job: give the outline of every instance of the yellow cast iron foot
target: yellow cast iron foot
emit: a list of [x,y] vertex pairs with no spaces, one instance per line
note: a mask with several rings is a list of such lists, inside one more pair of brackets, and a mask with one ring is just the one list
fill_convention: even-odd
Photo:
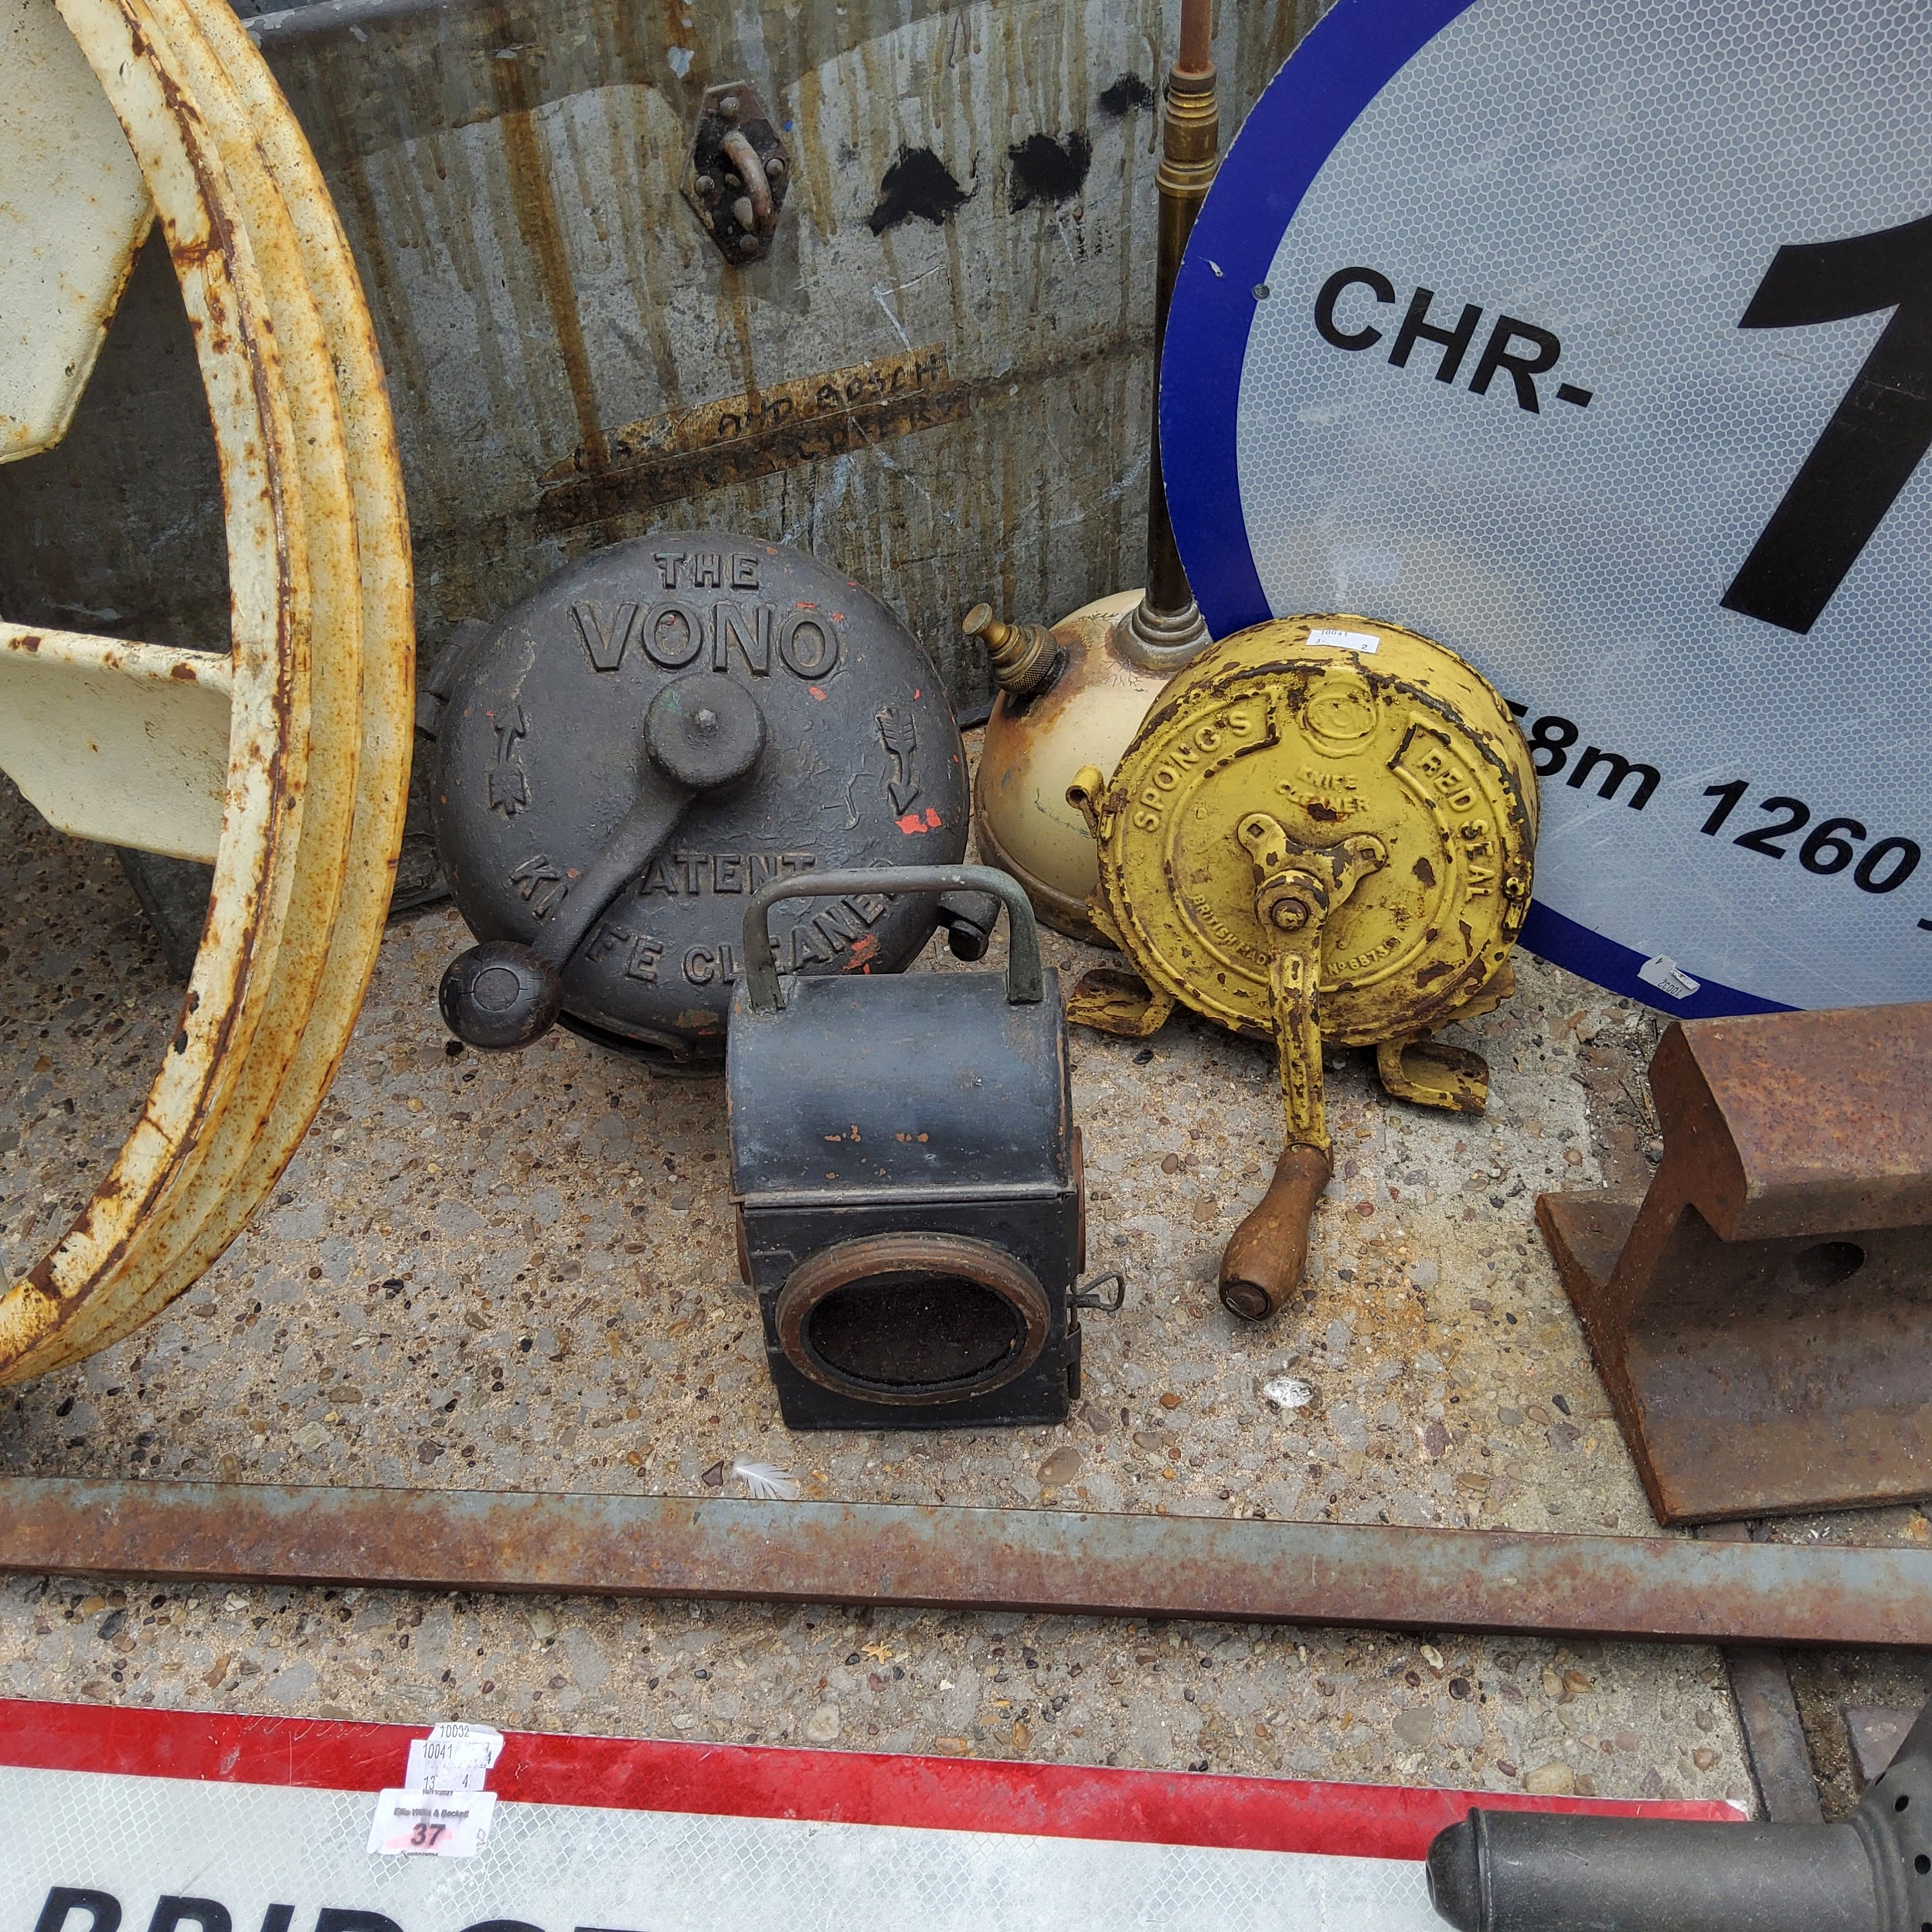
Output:
[[1121,969],[1102,967],[1090,970],[1077,985],[1068,1002],[1067,1012],[1070,1021],[1117,1036],[1144,1039],[1158,1032],[1168,1018],[1175,1002],[1170,996],[1155,992],[1138,976]]
[[1475,1053],[1424,1036],[1379,1043],[1376,1049],[1378,1072],[1383,1087],[1393,1096],[1418,1104],[1478,1115],[1485,1111],[1488,1088],[1488,1070],[1485,1060]]

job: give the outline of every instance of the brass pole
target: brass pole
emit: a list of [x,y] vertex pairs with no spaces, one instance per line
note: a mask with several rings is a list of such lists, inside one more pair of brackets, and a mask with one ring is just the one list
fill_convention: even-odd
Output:
[[1190,592],[1173,536],[1163,481],[1159,440],[1158,375],[1173,291],[1186,242],[1216,168],[1219,123],[1210,35],[1212,0],[1183,0],[1179,53],[1164,88],[1162,156],[1157,176],[1159,207],[1155,318],[1155,406],[1151,427],[1146,587],[1141,604],[1131,617],[1124,641],[1131,655],[1156,668],[1177,669],[1199,655],[1209,640]]

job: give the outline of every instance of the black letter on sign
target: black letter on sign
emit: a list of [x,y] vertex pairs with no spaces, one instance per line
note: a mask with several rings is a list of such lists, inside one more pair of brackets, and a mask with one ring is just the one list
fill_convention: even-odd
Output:
[[50,1889],[34,1932],[66,1932],[66,1920],[77,1907],[88,1912],[92,1920],[87,1932],[116,1932],[121,1918],[121,1907],[117,1898],[103,1891],[56,1886]]
[[[1472,393],[1485,395],[1493,376],[1501,369],[1507,369],[1514,380],[1519,407],[1531,413],[1540,413],[1537,392],[1532,378],[1554,366],[1560,353],[1560,338],[1549,332],[1508,315],[1498,318],[1468,387]],[[1509,353],[1509,342],[1518,338],[1534,345],[1534,355],[1525,355]]]
[[1779,248],[1738,326],[1753,328],[1812,326],[1889,309],[1896,310],[1722,599],[1723,607],[1801,634],[1808,633],[1932,444],[1932,215],[1870,236]]
[[265,1910],[260,1932],[289,1932],[295,1908],[293,1905],[283,1903],[271,1903]]
[[194,1923],[202,1932],[232,1932],[232,1920],[228,1910],[217,1901],[202,1898],[162,1895],[150,1922],[148,1932],[175,1932],[184,1921]]
[[1638,781],[1632,796],[1624,801],[1632,809],[1641,811],[1657,788],[1661,777],[1656,768],[1643,762],[1632,762],[1621,755],[1587,746],[1569,776],[1567,784],[1573,788],[1582,788],[1590,773],[1600,764],[1604,770],[1599,784],[1598,797],[1606,798],[1614,797],[1626,778],[1634,776]]
[[1337,326],[1334,311],[1341,294],[1351,285],[1359,284],[1370,289],[1378,303],[1392,304],[1396,298],[1393,287],[1387,277],[1372,268],[1354,267],[1338,271],[1329,277],[1318,293],[1315,310],[1315,326],[1324,339],[1336,348],[1353,351],[1367,349],[1382,339],[1382,331],[1365,326],[1354,332],[1344,331]]
[[526,1922],[510,1919],[492,1919],[479,1922],[464,1929],[465,1932],[543,1932],[543,1929]]
[[403,1932],[396,1921],[377,1913],[348,1909],[326,1907],[319,1910],[315,1932]]
[[1440,344],[1445,351],[1435,377],[1443,383],[1453,383],[1482,312],[1479,304],[1467,304],[1454,330],[1444,330],[1429,323],[1427,319],[1434,291],[1419,287],[1413,297],[1389,360],[1393,366],[1406,367],[1412,347],[1419,338]]

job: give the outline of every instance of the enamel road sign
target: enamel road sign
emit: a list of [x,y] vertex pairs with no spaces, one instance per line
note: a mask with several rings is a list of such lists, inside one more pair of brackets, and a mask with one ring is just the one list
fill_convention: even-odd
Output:
[[1932,998],[1932,678],[1927,671],[1932,563],[1932,35],[1920,0],[1340,0],[1292,56],[1240,130],[1200,215],[1178,284],[1162,374],[1162,448],[1174,525],[1197,599],[1216,636],[1274,614],[1342,609],[1415,628],[1468,656],[1512,701],[1542,774],[1543,819],[1526,946],[1611,988],[1682,1016]]
[[[419,1825],[400,1842],[371,1827],[423,1739],[419,1728],[0,1700],[0,1924],[12,1932],[901,1932],[912,1921],[929,1932],[1193,1932],[1206,1916],[1220,1932],[1440,1932],[1426,1896],[1422,1861],[1430,1838],[1473,1804],[1726,1821],[1743,1814],[1713,1803],[1627,1804],[982,1760],[511,1733],[487,1771],[488,1791],[457,1777],[431,1780],[457,1796],[415,1798]],[[451,1856],[432,1818],[488,1798],[489,1822]]]

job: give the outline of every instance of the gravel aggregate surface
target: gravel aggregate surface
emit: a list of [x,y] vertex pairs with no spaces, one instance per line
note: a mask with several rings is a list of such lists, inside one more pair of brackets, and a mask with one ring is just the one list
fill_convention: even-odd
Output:
[[[0,1392],[0,1473],[689,1495],[747,1492],[734,1461],[773,1464],[808,1497],[1648,1534],[1655,1526],[1532,1216],[1539,1191],[1639,1179],[1662,1149],[1642,1072],[1662,1020],[1524,955],[1515,999],[1454,1036],[1489,1059],[1494,1089],[1484,1118],[1435,1114],[1383,1097],[1368,1055],[1336,1054],[1327,1076],[1337,1165],[1299,1301],[1267,1326],[1236,1323],[1213,1291],[1220,1246],[1266,1185],[1282,1131],[1272,1052],[1182,1015],[1148,1043],[1073,1035],[1074,1105],[1086,1138],[1092,1269],[1126,1273],[1124,1310],[1087,1318],[1083,1397],[1066,1429],[788,1435],[777,1420],[753,1299],[735,1265],[721,1081],[663,1080],[561,1032],[522,1056],[481,1056],[445,1036],[435,983],[468,935],[447,906],[393,923],[342,1072],[272,1199],[202,1282],[143,1331],[73,1369]],[[0,1583],[0,1694],[184,1707],[945,1753],[1471,1787],[1750,1800],[1751,1784],[1720,1657],[1710,1650],[1074,1618],[308,1589],[141,1587],[19,1578]],[[113,1156],[174,1026],[179,998],[111,853],[56,835],[0,783],[0,1259],[16,1275],[57,1236]],[[1838,1658],[1800,1685],[1821,1762],[1838,1702],[1897,1701],[1900,1663]],[[1926,1518],[1909,1508],[1782,1523],[1779,1537],[1925,1543]],[[1045,933],[1065,985],[1101,955]],[[931,948],[918,970],[965,971]]]

